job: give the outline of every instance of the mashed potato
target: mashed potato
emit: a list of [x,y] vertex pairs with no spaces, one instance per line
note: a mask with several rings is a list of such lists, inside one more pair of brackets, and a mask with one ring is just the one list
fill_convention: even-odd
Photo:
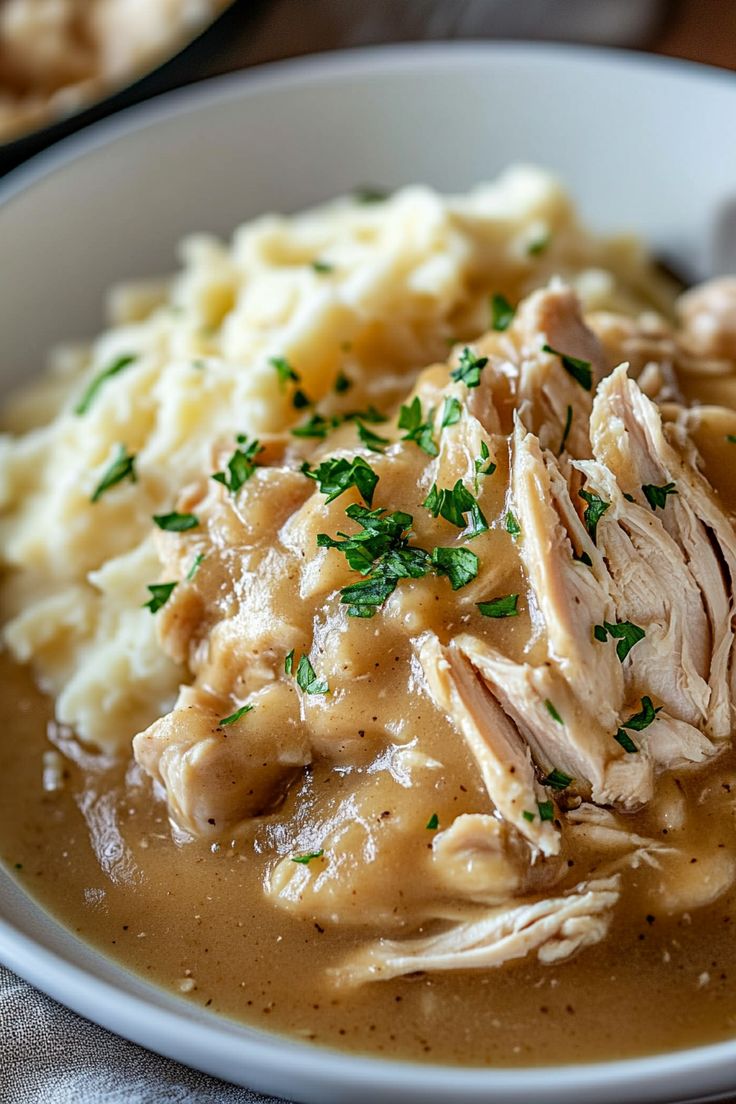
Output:
[[[32,663],[43,686],[56,697],[57,716],[83,739],[110,751],[125,746],[134,734],[167,710],[187,673],[165,656],[156,639],[155,619],[143,606],[161,571],[151,537],[151,514],[171,511],[186,484],[212,468],[213,456],[241,433],[267,439],[286,432],[310,413],[295,408],[281,378],[284,367],[298,371],[304,391],[322,410],[389,406],[423,365],[446,357],[449,343],[473,338],[488,327],[489,295],[499,291],[514,301],[558,273],[576,288],[588,309],[609,308],[631,313],[655,306],[666,312],[670,304],[641,248],[630,240],[601,241],[580,228],[567,198],[554,180],[534,169],[518,168],[464,196],[445,198],[424,187],[408,187],[382,202],[371,196],[347,198],[293,217],[265,216],[238,229],[230,246],[200,236],[183,243],[181,272],[168,283],[128,285],[110,295],[111,327],[89,345],[56,351],[47,374],[6,409],[6,433],[0,440],[0,544],[4,566],[5,642],[18,659]],[[101,479],[119,457],[134,457],[134,470],[92,501]]]
[[84,102],[102,94],[106,88],[128,81],[181,41],[193,36],[227,0],[4,0],[0,5],[0,142],[42,124],[49,118],[78,109]]

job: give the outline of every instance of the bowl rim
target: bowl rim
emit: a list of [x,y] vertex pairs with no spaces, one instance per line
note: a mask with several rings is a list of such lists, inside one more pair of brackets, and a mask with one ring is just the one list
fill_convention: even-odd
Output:
[[[285,1035],[260,1030],[205,1011],[197,1021],[184,1014],[192,1005],[174,997],[171,1009],[117,987],[36,941],[13,923],[0,916],[0,962],[45,993],[111,1031],[179,1062],[185,1052],[187,1065],[222,1077],[221,1061],[232,1058],[232,1040],[236,1037],[244,1083],[272,1093],[276,1069],[282,1089],[290,1084],[301,1099],[319,1101],[325,1084],[334,1093],[355,1084],[389,1094],[389,1100],[480,1102],[490,1091],[501,1100],[527,1104],[530,1097],[542,1104],[558,1100],[562,1085],[569,1104],[586,1104],[596,1089],[600,1100],[664,1100],[684,1100],[736,1086],[736,1040],[637,1057],[579,1064],[512,1068],[435,1065],[353,1053],[302,1042]],[[527,61],[542,56],[569,64],[594,61],[597,66],[672,74],[684,80],[736,87],[733,73],[690,61],[623,50],[565,44],[498,40],[395,44],[335,51],[287,59],[217,76],[152,98],[96,123],[36,155],[0,180],[0,214],[19,196],[67,166],[122,137],[186,114],[191,108],[257,96],[327,80],[338,83],[359,73],[457,65],[461,60],[490,61],[502,55]],[[52,917],[8,871],[32,909],[46,914],[60,930],[106,964],[117,962],[80,939]],[[167,993],[134,974],[154,995]]]

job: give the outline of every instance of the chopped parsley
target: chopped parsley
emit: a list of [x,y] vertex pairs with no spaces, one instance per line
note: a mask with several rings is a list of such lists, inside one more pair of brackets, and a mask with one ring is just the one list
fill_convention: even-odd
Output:
[[316,259],[311,262],[311,266],[314,271],[319,274],[327,274],[334,271],[334,265],[322,260]]
[[551,242],[551,234],[546,231],[529,242],[526,252],[530,256],[538,256],[545,252]]
[[565,448],[571,427],[573,414],[573,409],[571,405],[567,405],[565,422],[561,441],[558,449],[557,456],[561,456]]
[[338,394],[342,394],[348,391],[353,386],[353,382],[341,369],[337,376],[334,385],[334,391]]
[[326,500],[329,504],[351,487],[356,488],[368,506],[372,505],[374,491],[379,479],[378,475],[362,457],[355,456],[351,461],[345,458],[336,458],[325,460],[315,469],[310,469],[307,461],[302,466],[300,471],[317,482],[321,492],[327,496]]
[[673,481],[664,485],[659,486],[651,484],[643,485],[642,490],[652,510],[661,509],[665,508],[667,497],[678,493]]
[[581,563],[588,567],[592,567],[592,561],[590,557],[587,552],[583,551],[579,555],[573,550],[572,556],[573,560]]
[[135,469],[135,454],[128,454],[124,445],[120,443],[116,456],[105,471],[90,497],[91,503],[96,503],[110,488],[127,479],[134,483],[138,481]]
[[510,594],[485,602],[477,603],[477,607],[483,616],[499,619],[504,618],[514,617],[518,615],[518,594]]
[[542,822],[554,820],[554,806],[552,801],[546,801],[544,802],[539,802],[537,807],[538,807],[540,819]]
[[727,442],[732,443],[736,443],[736,434],[727,434],[725,438]]
[[656,718],[656,715],[661,711],[662,707],[654,707],[652,701],[648,696],[644,696],[641,700],[642,707],[641,711],[633,715],[626,721],[622,723],[622,727],[636,731],[642,731],[651,725]]
[[533,822],[536,816],[536,814],[532,812],[527,810],[523,810],[522,815],[527,822]]
[[237,722],[246,714],[253,710],[254,706],[251,704],[245,704],[233,713],[218,721],[218,727],[223,727],[228,726]]
[[435,571],[439,575],[447,576],[454,591],[460,589],[477,577],[479,566],[478,557],[470,550],[463,548],[457,548],[435,547],[431,554],[431,561]]
[[335,415],[327,418],[315,411],[306,422],[298,426],[294,427],[290,430],[291,434],[296,437],[322,439],[326,438],[329,432],[341,425],[344,419]]
[[506,530],[514,539],[521,534],[521,528],[515,516],[511,511],[507,511],[505,518],[505,526]]
[[622,663],[635,645],[645,637],[645,630],[629,621],[613,623],[604,622],[600,625],[593,626],[595,639],[604,643],[609,636],[617,640],[616,651],[619,659]]
[[177,585],[177,582],[166,583],[147,585],[147,588],[151,595],[151,597],[148,602],[144,603],[142,608],[148,608],[153,615],[166,604]]
[[311,401],[305,392],[301,388],[297,388],[294,392],[292,398],[292,404],[295,409],[299,410],[307,408],[311,405]]
[[[423,505],[434,518],[440,516],[458,528],[465,529],[467,525],[471,527],[467,535],[469,540],[488,529],[488,524],[475,498],[465,487],[462,480],[458,480],[452,489],[446,488],[439,489],[434,483]],[[464,517],[467,512],[469,519]]]
[[577,493],[587,504],[583,515],[583,519],[587,530],[593,542],[595,543],[598,524],[601,518],[610,507],[611,504],[595,494],[582,489]]
[[250,442],[244,435],[238,435],[236,439],[240,447],[233,453],[228,462],[226,472],[216,472],[211,476],[214,480],[224,485],[232,495],[237,493],[243,485],[254,473],[256,466],[255,457],[263,450],[259,441],[255,439]]
[[462,407],[458,399],[452,396],[445,398],[442,414],[441,423],[441,429],[454,425],[461,419]]
[[398,420],[398,427],[407,431],[403,436],[402,440],[413,441],[423,451],[428,455],[433,457],[438,455],[439,450],[433,437],[434,409],[430,410],[426,418],[424,420],[419,396],[415,396],[410,405],[401,405]]
[[205,554],[200,552],[196,556],[185,578],[186,581],[191,581],[195,576],[201,564],[205,558]]
[[386,201],[390,194],[385,188],[369,185],[361,185],[354,189],[353,194],[355,201],[362,204],[372,204]]
[[554,720],[561,725],[564,725],[564,721],[554,705],[549,699],[545,699],[544,705],[547,711]]
[[543,784],[555,790],[564,790],[570,785],[573,779],[562,771],[555,767],[543,780]]
[[496,470],[496,464],[490,458],[490,453],[487,443],[481,441],[480,456],[475,458],[474,463],[475,472],[474,487],[476,497],[479,493],[479,480],[481,476],[485,476],[492,475]]
[[173,512],[163,515],[154,515],[153,520],[157,527],[162,530],[170,532],[185,532],[199,526],[199,520],[196,515],[189,513],[184,513]]
[[279,383],[284,384],[291,382],[300,382],[300,377],[286,358],[282,357],[270,357],[269,364],[276,370],[279,381]]
[[326,680],[318,678],[310,661],[306,655],[302,655],[300,659],[297,667],[295,676],[297,684],[302,691],[311,695],[322,695],[329,693],[329,687]]
[[356,424],[358,435],[363,445],[371,451],[381,453],[384,451],[384,447],[390,443],[389,439],[379,435],[372,431],[361,421],[356,418]]
[[488,364],[488,357],[478,357],[469,347],[465,347],[461,352],[458,366],[451,371],[451,378],[456,381],[464,383],[469,388],[479,387],[482,369]]
[[436,830],[439,826],[439,818],[437,813],[433,813],[428,821],[426,825],[426,830]]
[[284,670],[286,675],[291,675],[293,672],[293,666],[295,653],[295,649],[292,648],[285,658],[284,663]]
[[544,352],[559,357],[566,372],[587,391],[591,391],[592,387],[592,371],[591,362],[561,352],[546,344],[542,348]]
[[493,330],[499,332],[505,331],[513,321],[515,310],[506,298],[501,294],[495,293],[491,299],[491,325]]
[[325,850],[319,850],[317,851],[309,852],[296,856],[292,856],[291,861],[299,864],[308,865],[312,860],[317,859],[323,856]]
[[86,414],[96,397],[99,391],[106,381],[119,373],[131,364],[137,359],[135,355],[126,354],[118,357],[96,375],[87,387],[78,403],[74,408],[74,413],[79,416]]
[[618,729],[614,737],[616,741],[623,749],[626,753],[636,753],[639,749],[631,738],[623,729]]

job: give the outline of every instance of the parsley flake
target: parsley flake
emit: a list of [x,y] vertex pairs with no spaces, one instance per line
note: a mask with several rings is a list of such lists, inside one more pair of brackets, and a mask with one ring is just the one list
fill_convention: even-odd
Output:
[[464,383],[469,388],[474,388],[480,385],[481,372],[488,362],[488,357],[478,357],[467,345],[461,352],[458,366],[451,371],[451,378],[456,381]]
[[536,816],[536,814],[532,812],[527,810],[523,810],[522,813],[523,818],[529,822],[533,822]]
[[435,547],[431,554],[431,562],[437,574],[447,576],[453,590],[458,590],[472,581],[478,575],[479,563],[478,557],[470,550],[463,548],[457,548]]
[[626,721],[622,723],[622,727],[636,731],[642,731],[651,725],[656,718],[657,714],[661,711],[662,707],[654,707],[652,701],[648,696],[644,696],[641,700],[642,707],[641,711],[633,715]]
[[515,516],[511,511],[507,511],[505,518],[505,526],[506,530],[514,539],[521,534],[521,528]]
[[291,434],[296,437],[305,438],[325,439],[330,431],[341,425],[344,419],[333,415],[327,419],[316,411],[307,421],[298,426],[294,427],[290,430]]
[[191,581],[195,576],[201,564],[205,558],[205,554],[200,552],[196,556],[185,578],[186,581]]
[[401,439],[414,442],[428,455],[433,457],[438,455],[439,451],[433,437],[434,410],[430,410],[425,421],[423,417],[420,398],[416,395],[410,404],[401,406],[398,419],[398,428],[408,430]]
[[605,642],[607,635],[617,640],[616,652],[620,662],[624,661],[634,646],[645,637],[645,630],[629,621],[613,623],[604,622],[594,627],[594,637],[601,642]]
[[164,515],[154,515],[153,520],[156,526],[163,531],[174,532],[185,532],[199,526],[199,519],[193,513],[184,513],[172,512]]
[[128,454],[124,445],[120,443],[116,456],[105,471],[90,497],[91,503],[96,503],[110,488],[127,479],[134,483],[138,482],[135,467],[135,454]]
[[356,423],[358,435],[364,446],[373,452],[383,453],[384,447],[390,443],[389,439],[381,436],[372,431],[361,421],[356,419]]
[[314,271],[319,274],[328,274],[334,272],[334,265],[322,260],[316,259],[311,262],[311,266]]
[[317,851],[309,852],[296,856],[292,856],[291,861],[304,865],[308,865],[312,860],[320,858],[325,854],[323,849]]
[[342,394],[348,391],[353,386],[353,382],[343,371],[339,371],[334,384],[334,390],[336,394]]
[[543,780],[543,784],[555,790],[565,790],[574,779],[555,767]]
[[634,742],[623,729],[618,729],[614,737],[616,741],[623,749],[626,753],[635,753],[639,750]]
[[651,484],[643,485],[642,490],[652,510],[661,509],[665,508],[667,497],[678,493],[674,481],[660,486]]
[[561,352],[546,344],[542,348],[543,351],[552,355],[559,357],[566,372],[587,391],[591,391],[592,387],[592,369],[591,362]]
[[598,523],[602,517],[610,507],[610,503],[605,501],[597,495],[582,489],[578,491],[579,496],[587,503],[583,516],[584,523],[593,542],[595,543]]
[[475,478],[474,481],[474,488],[476,496],[479,494],[479,477],[491,475],[497,470],[497,465],[490,458],[490,452],[486,441],[481,441],[480,456],[474,459]]
[[284,670],[287,676],[293,674],[293,666],[295,653],[295,649],[292,648],[290,652],[286,656],[284,662]]
[[242,434],[236,438],[240,446],[231,456],[227,465],[227,472],[216,472],[211,476],[214,480],[224,485],[232,495],[237,493],[243,485],[254,473],[256,466],[255,458],[263,449],[259,441],[255,439],[249,442]]
[[74,408],[74,413],[79,416],[86,414],[94,401],[99,391],[106,381],[119,373],[131,364],[138,358],[134,355],[126,354],[118,357],[96,375],[87,387],[78,403]]
[[727,442],[732,443],[736,443],[736,434],[727,434],[725,438]]
[[515,309],[503,295],[497,293],[492,296],[491,301],[491,325],[493,330],[499,332],[505,331],[509,326],[513,320],[515,313]]
[[434,831],[439,827],[439,818],[437,813],[433,813],[426,825],[426,829]]
[[564,725],[564,721],[554,705],[549,699],[545,699],[544,705],[547,711],[554,720],[561,725]]
[[505,596],[496,598],[486,602],[477,603],[477,608],[483,616],[499,619],[504,618],[514,617],[518,615],[518,594],[510,594]]
[[286,358],[282,357],[270,357],[269,364],[276,370],[278,378],[280,384],[286,384],[291,381],[296,382],[300,382],[300,377]]
[[452,396],[445,398],[442,414],[441,423],[441,429],[451,426],[457,423],[461,419],[462,408],[458,399]]
[[[488,524],[475,498],[465,487],[462,480],[458,480],[452,489],[446,488],[439,489],[434,483],[423,505],[434,518],[440,516],[462,530],[469,524],[468,540],[488,530]],[[466,522],[465,515],[470,514]]]
[[552,801],[546,801],[544,802],[539,802],[537,805],[539,812],[540,819],[542,822],[554,820],[554,806]]
[[321,492],[327,496],[326,503],[330,503],[354,485],[368,506],[372,505],[373,496],[379,477],[364,459],[356,456],[351,460],[344,458],[336,458],[325,460],[315,469],[310,469],[306,461],[300,471],[317,482]]
[[310,661],[306,655],[302,655],[297,666],[295,678],[298,686],[304,692],[311,695],[322,695],[329,693],[329,687],[326,680],[318,678]]
[[388,199],[390,194],[386,189],[371,185],[361,185],[354,189],[353,194],[355,201],[362,204],[371,204],[383,202]]
[[144,603],[142,608],[148,608],[153,615],[166,604],[177,585],[177,582],[146,585],[151,595],[151,597],[148,602]]
[[545,252],[551,243],[551,235],[547,230],[529,242],[527,246],[527,255],[532,256],[538,256]]
[[254,706],[251,704],[245,704],[233,713],[218,721],[218,727],[223,727],[228,726],[237,722],[246,714],[253,710]]
[[568,403],[566,411],[566,419],[560,444],[558,449],[557,456],[561,456],[565,448],[571,427],[573,415],[573,408]]

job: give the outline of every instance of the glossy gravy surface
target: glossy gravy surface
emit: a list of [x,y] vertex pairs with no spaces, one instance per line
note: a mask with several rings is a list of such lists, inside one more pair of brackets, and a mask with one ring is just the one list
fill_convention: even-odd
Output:
[[[657,891],[648,868],[632,872],[608,940],[551,969],[532,961],[474,974],[437,975],[383,982],[341,994],[326,982],[326,970],[366,935],[358,928],[342,931],[277,912],[264,898],[261,885],[266,857],[254,836],[233,849],[197,843],[173,844],[163,805],[153,800],[149,785],[127,766],[106,766],[87,756],[77,765],[66,762],[62,789],[46,792],[41,784],[51,706],[35,689],[29,673],[1,657],[0,681],[6,726],[0,744],[0,854],[24,886],[37,900],[82,938],[136,972],[217,1013],[328,1046],[404,1058],[475,1065],[527,1065],[626,1056],[733,1037],[736,1029],[733,936],[736,908],[733,896],[672,921],[652,903]],[[676,780],[688,796],[694,848],[707,844],[736,853],[733,795],[736,791],[736,758],[729,752],[705,772]],[[326,784],[315,771],[306,787]],[[646,815],[636,820],[645,831]]]

